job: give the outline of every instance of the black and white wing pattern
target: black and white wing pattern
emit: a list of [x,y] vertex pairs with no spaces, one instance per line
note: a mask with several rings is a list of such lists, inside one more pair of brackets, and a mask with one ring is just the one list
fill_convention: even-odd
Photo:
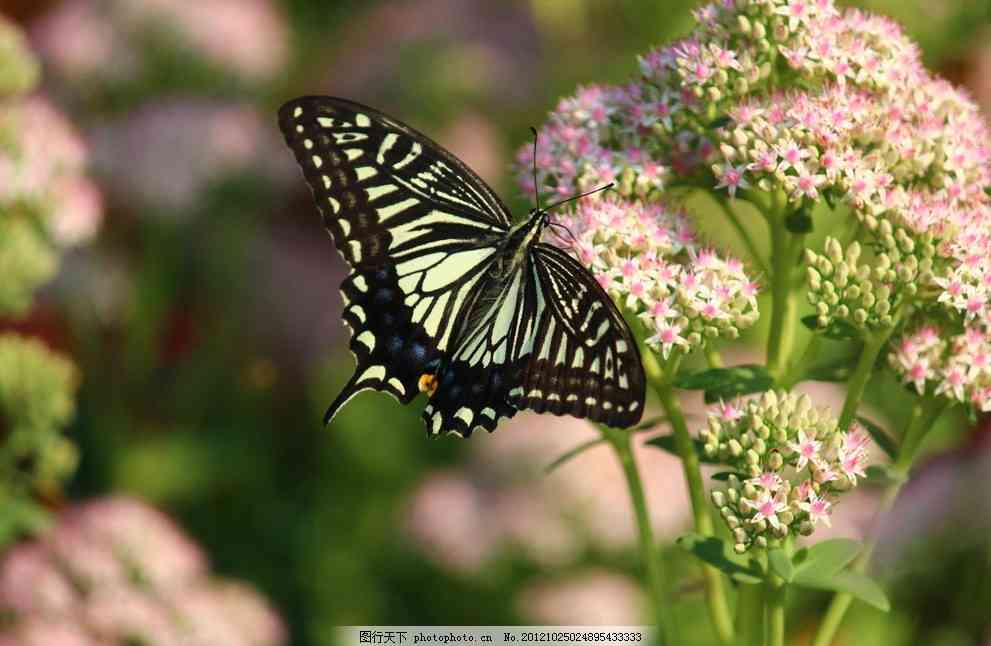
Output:
[[511,417],[519,408],[585,418],[616,427],[628,427],[641,420],[645,394],[645,378],[639,352],[626,322],[606,292],[583,266],[562,250],[541,242],[530,246],[525,260],[508,276],[489,281],[488,294],[482,293],[457,343],[437,391],[424,410],[423,417],[430,432],[468,436],[475,427],[493,430],[500,417]]
[[625,320],[604,289],[579,262],[557,247],[537,242],[529,249],[533,268],[545,302],[539,315],[531,353],[522,374],[520,386],[510,395],[516,405],[539,411],[587,418],[615,427],[628,427],[640,421],[645,394],[645,377],[637,345]]
[[337,248],[353,269],[341,288],[345,304],[343,317],[352,331],[351,348],[358,362],[355,374],[326,414],[328,422],[342,405],[360,390],[373,389],[388,392],[405,404],[416,396],[421,375],[435,372],[445,355],[458,315],[474,297],[511,224],[507,208],[479,177],[451,154],[419,132],[367,106],[333,97],[303,97],[287,102],[279,111],[279,124],[302,169]]
[[302,168],[336,246],[353,270],[340,287],[345,305],[343,317],[352,332],[350,347],[358,362],[354,375],[327,411],[325,423],[356,393],[367,388],[387,392],[407,404],[423,389],[431,395],[423,416],[431,434],[452,433],[467,437],[478,427],[493,431],[499,421],[524,408],[588,418],[614,426],[628,426],[640,420],[644,398],[644,376],[636,345],[626,324],[607,294],[578,262],[556,248],[536,242],[545,222],[541,211],[514,226],[505,205],[483,181],[455,157],[417,131],[367,106],[332,97],[304,97],[287,102],[279,111],[280,127]]
[[438,388],[424,409],[423,417],[430,434],[453,433],[467,438],[477,427],[493,431],[500,419],[512,417],[521,406],[512,402],[511,391],[518,388],[535,337],[539,315],[544,306],[544,300],[527,261],[510,268],[507,274],[501,273],[498,266],[491,267],[489,279],[484,289],[480,290],[470,310],[459,324],[457,340],[439,376]]

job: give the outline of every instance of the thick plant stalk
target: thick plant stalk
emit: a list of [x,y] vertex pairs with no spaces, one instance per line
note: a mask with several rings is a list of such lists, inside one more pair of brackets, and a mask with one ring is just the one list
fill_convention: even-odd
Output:
[[738,588],[735,629],[739,646],[761,646],[763,642],[764,608],[763,590],[760,584],[740,584]]
[[776,380],[780,381],[786,376],[795,339],[795,321],[798,309],[797,296],[793,286],[800,251],[804,244],[804,235],[790,233],[786,227],[784,213],[777,213],[770,216],[772,243],[772,309],[767,351],[767,369]]
[[[700,463],[679,402],[674,392],[672,381],[677,370],[678,358],[673,357],[669,363],[666,372],[662,370],[649,350],[644,349],[643,356],[647,378],[658,397],[673,431],[676,448],[680,457],[692,507],[695,530],[703,536],[714,536],[714,525],[710,515],[700,469]],[[702,570],[704,580],[706,601],[713,626],[722,644],[728,645],[733,643],[734,631],[722,575],[716,568],[703,563]]]
[[[919,448],[925,435],[933,426],[947,406],[945,402],[928,398],[915,404],[909,424],[904,434],[898,457],[890,469],[896,481],[886,487],[877,512],[878,517],[889,511],[894,504],[918,453]],[[843,619],[853,600],[852,596],[846,593],[836,593],[820,626],[812,646],[830,646]],[[877,543],[877,537],[873,536],[867,543],[852,567],[854,571],[862,573],[866,570]]]
[[855,417],[867,383],[871,375],[878,356],[880,352],[891,333],[891,328],[872,335],[868,335],[854,371],[848,384],[846,397],[839,420],[840,429],[848,429]]
[[766,585],[765,611],[766,615],[765,630],[765,646],[784,646],[785,642],[786,595],[787,587],[780,578],[772,576]]
[[623,470],[633,507],[638,530],[638,537],[641,556],[646,572],[657,631],[656,643],[662,646],[674,646],[679,643],[676,637],[677,632],[671,607],[671,601],[666,589],[661,556],[656,546],[650,521],[644,490],[631,445],[631,433],[600,426],[600,431],[604,439],[611,445],[619,460]]

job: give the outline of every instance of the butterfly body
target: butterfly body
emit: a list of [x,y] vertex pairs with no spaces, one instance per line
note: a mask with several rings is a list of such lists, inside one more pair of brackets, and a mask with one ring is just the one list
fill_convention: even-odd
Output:
[[536,208],[516,224],[497,195],[463,163],[419,132],[367,106],[331,97],[300,97],[280,108],[280,127],[299,161],[335,244],[353,271],[340,287],[344,303],[343,318],[352,331],[351,348],[357,363],[356,372],[327,411],[326,422],[358,391],[371,389],[387,392],[406,404],[423,391],[430,397],[423,415],[430,434],[452,433],[467,437],[476,428],[494,429],[500,419],[511,417],[522,408],[590,418],[613,426],[627,426],[640,420],[644,396],[644,378],[637,348],[621,314],[592,276],[564,251],[539,241],[550,220],[547,212]]

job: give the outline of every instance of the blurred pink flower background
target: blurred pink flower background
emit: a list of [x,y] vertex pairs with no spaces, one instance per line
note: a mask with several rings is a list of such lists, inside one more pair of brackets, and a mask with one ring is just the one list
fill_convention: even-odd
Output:
[[0,609],[11,614],[11,622],[0,631],[1,646],[104,646],[143,643],[165,646],[276,646],[287,643],[286,631],[279,617],[251,586],[211,576],[203,552],[166,516],[135,498],[111,497],[77,505],[60,514],[53,527],[36,540],[19,544],[8,551],[0,565]]

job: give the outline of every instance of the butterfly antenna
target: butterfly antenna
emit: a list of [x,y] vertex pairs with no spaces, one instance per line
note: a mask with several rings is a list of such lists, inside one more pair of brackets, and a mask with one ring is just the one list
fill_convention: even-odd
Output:
[[612,181],[611,183],[583,193],[573,196],[552,204],[541,210],[546,212],[556,207],[575,200],[612,188],[616,184]]
[[[563,230],[567,235],[568,238],[572,241],[573,245],[578,245],[579,241],[576,235],[572,232],[570,228],[558,222],[549,222],[548,225],[553,228],[556,233],[558,229]],[[566,237],[558,233],[558,236],[563,239]]]
[[530,129],[533,135],[533,153],[532,158],[533,176],[535,196],[535,199],[538,211],[541,210],[540,205],[540,193],[538,183],[537,162],[538,132],[535,127],[531,126]]

